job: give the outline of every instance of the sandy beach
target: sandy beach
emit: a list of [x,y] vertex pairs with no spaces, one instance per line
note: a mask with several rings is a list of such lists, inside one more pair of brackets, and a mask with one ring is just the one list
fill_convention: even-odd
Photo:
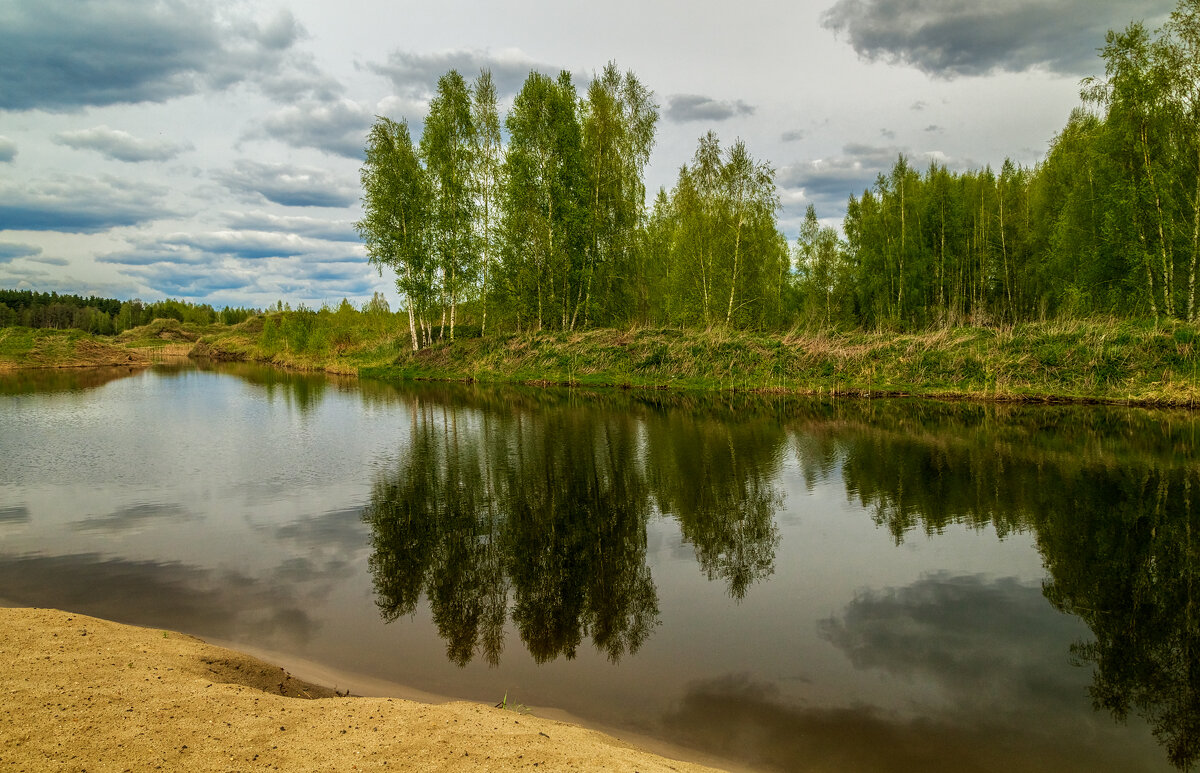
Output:
[[229,771],[260,769],[305,771],[368,770],[706,771],[712,768],[664,758],[590,729],[466,701],[434,705],[397,698],[343,697],[329,689],[296,679],[281,668],[183,634],[124,625],[58,610],[0,607],[0,769],[24,771],[61,770],[83,771],[166,770]]

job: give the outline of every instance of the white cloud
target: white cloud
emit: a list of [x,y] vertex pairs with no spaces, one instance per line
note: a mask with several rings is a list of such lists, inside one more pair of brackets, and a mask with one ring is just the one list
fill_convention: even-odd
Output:
[[23,183],[10,182],[0,183],[0,230],[57,231],[72,233],[98,233],[115,227],[134,225],[169,216],[174,213],[161,202],[167,191],[164,187],[106,176],[98,177],[56,175],[50,178]]
[[111,129],[104,124],[90,129],[60,132],[53,137],[56,143],[77,149],[87,149],[94,150],[109,159],[128,162],[163,161],[171,160],[183,152],[194,147],[189,143],[175,143],[164,140],[147,140],[138,138],[124,131]]
[[242,160],[234,164],[233,169],[216,172],[215,178],[232,191],[287,206],[347,207],[358,201],[358,188],[349,180],[342,180],[324,169],[283,164],[273,164]]

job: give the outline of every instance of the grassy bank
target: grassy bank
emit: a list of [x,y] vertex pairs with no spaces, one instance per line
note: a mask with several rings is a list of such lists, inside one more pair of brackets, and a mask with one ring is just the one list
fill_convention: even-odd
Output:
[[150,361],[145,352],[133,349],[109,337],[97,336],[77,330],[60,330],[11,327],[0,329],[0,370],[35,368],[90,367],[117,365],[146,366]]
[[881,396],[903,394],[970,399],[1091,401],[1200,406],[1200,327],[1181,323],[1099,320],[1027,324],[1008,328],[961,328],[910,334],[860,332],[777,336],[716,330],[643,329],[460,337],[414,353],[396,317],[380,316],[361,326],[331,315],[289,319],[287,314],[257,319],[201,339],[193,353],[218,359],[258,361],[305,369],[347,373],[390,380],[438,379],[618,387],[771,391],[826,395]]
[[146,366],[160,356],[188,356],[201,336],[229,331],[225,325],[184,323],[171,319],[158,319],[149,324],[125,331],[116,336],[96,335],[76,329],[38,329],[23,327],[0,328],[0,370],[39,368],[70,368],[112,366]]
[[1122,402],[1197,407],[1200,403],[1200,326],[1180,323],[1098,320],[1027,324],[1008,328],[961,328],[909,334],[857,332],[776,336],[720,330],[701,331],[660,328],[478,336],[478,330],[462,329],[454,343],[444,341],[414,353],[398,315],[326,312],[287,312],[253,318],[237,326],[196,326],[163,319],[110,338],[72,331],[0,328],[0,369],[144,364],[161,355],[187,355],[396,380],[428,379],[637,388],[768,391],[823,395],[878,396],[905,394],[948,398]]

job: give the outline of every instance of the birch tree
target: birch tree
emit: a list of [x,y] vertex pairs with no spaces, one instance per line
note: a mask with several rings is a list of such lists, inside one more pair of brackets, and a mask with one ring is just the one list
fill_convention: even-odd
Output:
[[534,71],[527,79],[505,122],[511,138],[503,169],[503,231],[506,292],[518,320],[526,320],[538,330],[547,324],[565,329],[570,327],[574,299],[578,299],[587,230],[587,176],[583,162],[577,98],[568,73],[562,72],[556,81]]
[[481,334],[486,333],[487,319],[487,304],[490,287],[491,269],[497,246],[496,228],[499,217],[499,201],[503,152],[495,86],[490,70],[482,70],[472,86],[471,116],[474,125],[472,167],[472,185],[475,204],[476,228],[476,244],[478,248],[481,278],[480,297],[482,305]]
[[[629,282],[635,269],[632,264],[637,232],[645,223],[645,191],[643,173],[653,146],[658,112],[652,93],[639,82],[632,72],[621,74],[614,63],[610,62],[599,77],[593,80],[581,105],[582,151],[589,183],[587,207],[589,230],[583,279],[571,318],[571,328],[577,323],[587,326],[596,312],[606,321],[610,322],[632,306],[634,291]],[[593,289],[601,298],[593,303]]]
[[474,230],[476,204],[472,188],[473,157],[476,143],[470,92],[462,76],[455,69],[440,78],[420,142],[420,151],[429,181],[431,246],[441,277],[443,304],[450,309],[450,339],[453,341],[457,306],[464,288],[470,285],[477,270]]
[[378,116],[368,135],[365,161],[360,171],[363,217],[354,224],[365,245],[369,261],[381,274],[386,266],[397,273],[397,288],[406,302],[412,348],[415,352],[421,347],[417,318],[423,315],[433,295],[430,267],[428,220],[429,191],[424,172],[417,157],[406,123]]

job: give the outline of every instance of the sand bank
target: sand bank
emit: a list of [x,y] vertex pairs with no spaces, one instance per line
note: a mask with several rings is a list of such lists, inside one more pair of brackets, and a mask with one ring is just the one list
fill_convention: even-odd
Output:
[[458,702],[434,705],[395,698],[340,697],[328,689],[295,679],[281,668],[186,635],[118,624],[77,614],[41,609],[0,607],[0,768],[8,770],[254,770],[370,770],[703,771],[712,769],[651,754],[603,734],[569,724],[472,703]]

